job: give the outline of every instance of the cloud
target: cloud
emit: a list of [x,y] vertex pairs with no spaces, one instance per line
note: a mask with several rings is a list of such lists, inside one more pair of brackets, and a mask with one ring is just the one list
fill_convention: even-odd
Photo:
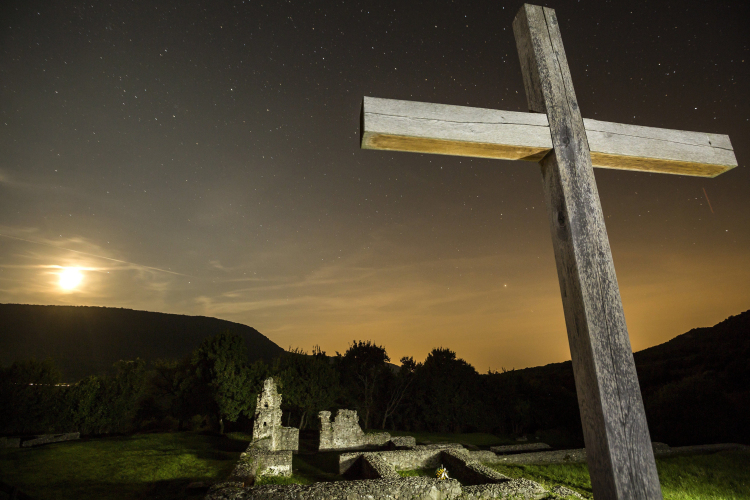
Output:
[[[15,232],[17,230],[5,227],[0,227],[1,232],[0,237],[8,238],[33,244],[49,246],[56,249],[74,253],[98,259],[104,259],[112,262],[116,262],[121,265],[109,268],[115,270],[135,270],[140,272],[149,271],[154,271],[182,276],[191,276],[191,275],[180,273],[151,266],[147,266],[123,260],[101,255],[97,255],[91,252],[103,253],[105,250],[99,246],[83,238],[77,237],[70,237],[59,239],[51,239],[40,236],[36,236],[33,240],[10,235],[5,232]],[[65,246],[80,245],[91,249],[89,252],[67,248]],[[35,228],[24,228],[17,231],[24,233],[35,233],[39,230]],[[50,258],[46,256],[42,258]]]
[[53,191],[56,193],[70,195],[72,194],[81,195],[85,193],[81,190],[75,189],[60,185],[59,183],[42,182],[37,180],[31,181],[23,180],[19,180],[18,176],[12,174],[6,170],[0,169],[0,183],[3,187],[21,190],[30,190],[35,192],[44,191]]

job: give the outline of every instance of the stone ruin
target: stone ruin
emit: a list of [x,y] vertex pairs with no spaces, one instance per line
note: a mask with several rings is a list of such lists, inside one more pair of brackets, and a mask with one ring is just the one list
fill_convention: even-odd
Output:
[[[511,499],[538,500],[570,495],[580,497],[574,490],[561,489],[550,492],[531,480],[509,478],[484,465],[459,443],[412,446],[409,450],[391,451],[363,451],[342,453],[339,458],[339,472],[349,480],[306,484],[280,485],[272,484],[247,488],[237,484],[223,483],[212,487],[206,500],[316,500],[341,499],[354,500],[393,499],[432,500],[464,500]],[[402,477],[397,471],[436,467],[444,463],[450,471],[451,478],[442,480],[432,477]]]
[[355,410],[339,409],[334,422],[330,422],[331,411],[319,411],[320,425],[320,438],[319,451],[338,450],[348,450],[363,449],[382,446],[393,440],[388,432],[364,434],[359,424],[359,418]]
[[[264,380],[263,392],[258,397],[252,442],[239,461],[228,480],[212,485],[205,500],[313,500],[334,499],[363,500],[377,498],[402,498],[431,500],[540,499],[572,495],[578,497],[577,492],[560,487],[548,491],[535,482],[524,479],[510,479],[484,464],[523,462],[524,456],[540,453],[523,453],[519,455],[497,455],[494,451],[482,450],[469,451],[458,443],[417,445],[412,436],[391,437],[389,433],[366,434],[361,429],[356,411],[343,409],[338,411],[334,423],[330,421],[331,411],[319,412],[321,423],[319,451],[345,451],[338,456],[339,474],[348,480],[287,485],[273,484],[254,486],[255,478],[262,475],[292,476],[292,454],[299,449],[299,429],[281,426],[281,398],[273,379]],[[434,468],[443,463],[451,473],[448,479],[429,477],[402,477],[398,471]],[[516,446],[497,449],[502,453],[536,450],[547,445],[522,445],[523,450]]]
[[74,440],[80,439],[80,432],[75,432],[71,433],[51,434],[29,436],[13,437],[0,437],[0,448],[8,448],[31,447],[52,443]]
[[282,397],[278,392],[276,384],[273,378],[269,378],[264,381],[263,391],[259,394],[256,407],[252,446],[256,448],[271,451],[280,451],[285,450],[298,451],[299,441],[299,429],[281,426],[282,413],[281,406]]
[[293,452],[299,451],[299,429],[281,426],[282,413],[281,406],[282,396],[278,392],[276,384],[273,378],[269,378],[264,381],[262,392],[258,395],[253,433],[253,439],[246,451],[240,455],[240,459],[228,480],[221,484],[226,487],[245,488],[252,485],[257,477],[262,475],[279,476],[291,476]]

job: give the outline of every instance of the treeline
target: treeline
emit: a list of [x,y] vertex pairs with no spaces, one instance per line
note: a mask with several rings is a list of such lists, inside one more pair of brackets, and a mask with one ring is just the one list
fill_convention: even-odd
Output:
[[[73,385],[59,385],[60,377],[52,360],[18,362],[0,370],[0,434],[20,434],[79,431],[83,434],[129,433],[133,431],[199,429],[251,432],[257,396],[264,379],[272,375],[278,381],[283,398],[283,425],[317,430],[319,410],[357,409],[362,428],[409,431],[478,432],[521,436],[535,433],[555,447],[584,445],[571,362],[528,369],[480,374],[448,348],[433,349],[422,363],[405,356],[398,367],[392,364],[385,348],[368,341],[354,341],[344,354],[327,355],[316,346],[309,355],[298,349],[287,352],[270,362],[249,362],[243,338],[229,331],[205,339],[190,355],[180,360],[118,361],[113,374],[87,377]],[[674,445],[720,442],[748,442],[750,423],[745,409],[750,393],[746,385],[748,370],[725,376],[707,371],[657,386],[651,383],[656,373],[669,373],[661,366],[656,372],[647,365],[641,380],[652,439]]]
[[577,406],[567,393],[561,398],[560,390],[530,386],[521,379],[501,374],[479,375],[472,366],[448,349],[434,349],[422,363],[408,357],[402,358],[400,368],[392,364],[385,348],[368,341],[354,341],[345,353],[328,356],[316,346],[310,355],[298,349],[287,352],[268,364],[261,360],[249,363],[243,338],[228,331],[203,340],[200,346],[182,360],[158,360],[149,364],[139,359],[115,363],[114,374],[87,377],[75,384],[60,385],[60,375],[51,359],[18,361],[0,371],[0,434],[15,434],[79,431],[84,434],[127,433],[142,430],[171,428],[182,429],[210,428],[222,433],[227,430],[250,431],[261,381],[270,376],[277,378],[283,398],[284,425],[316,429],[318,411],[350,408],[358,410],[362,428],[449,432],[485,431],[506,434],[518,434],[560,427],[561,415],[569,415],[573,428],[577,421]]

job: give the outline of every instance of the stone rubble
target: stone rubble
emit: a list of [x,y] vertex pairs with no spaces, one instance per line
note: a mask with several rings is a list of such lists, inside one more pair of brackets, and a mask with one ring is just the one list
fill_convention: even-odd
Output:
[[582,499],[585,498],[577,492],[571,489],[564,486],[556,486],[551,488],[550,492],[556,495],[563,497],[569,497],[571,496]]
[[29,439],[21,439],[21,447],[29,447],[42,445],[51,443],[67,441],[80,439],[80,432],[75,432],[73,433],[51,434],[39,435]]

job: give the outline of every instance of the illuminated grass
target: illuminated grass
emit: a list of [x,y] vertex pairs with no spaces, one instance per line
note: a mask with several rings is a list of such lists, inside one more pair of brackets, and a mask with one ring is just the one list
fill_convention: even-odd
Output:
[[[206,488],[186,488],[190,483],[201,482],[208,484],[226,479],[248,444],[247,435],[218,436],[196,433],[160,433],[94,439],[57,443],[34,448],[0,449],[0,480],[39,500],[160,498],[164,500],[205,497]],[[665,500],[729,500],[750,499],[750,451],[726,451],[717,454],[670,457],[656,460]],[[536,481],[549,488],[562,484],[591,499],[591,486],[586,464],[540,465],[490,465],[509,477],[522,477]],[[257,484],[305,484],[317,481],[333,481],[342,479],[338,472],[338,453],[294,454],[292,478],[261,478]],[[458,442],[483,446],[500,439],[487,434],[392,433],[417,436],[418,441]],[[434,469],[398,472],[403,476],[434,476]]]
[[34,448],[6,449],[0,450],[0,479],[38,500],[53,499],[117,499],[155,497],[167,499],[188,498],[203,498],[206,489],[187,489],[188,484],[196,482],[212,482],[224,479],[230,474],[241,453],[247,446],[247,442],[224,437],[189,433],[161,433],[83,440],[51,444]]
[[418,469],[416,470],[411,470],[405,471],[397,470],[398,474],[403,477],[428,477],[435,478],[435,469]]
[[[726,451],[719,453],[704,455],[680,456],[657,459],[657,466],[663,494],[665,500],[737,500],[750,498],[750,451]],[[486,464],[490,467],[512,478],[524,478],[533,480],[548,488],[558,485],[563,485],[580,493],[588,498],[592,498],[590,478],[586,464],[522,465],[508,465]]]

